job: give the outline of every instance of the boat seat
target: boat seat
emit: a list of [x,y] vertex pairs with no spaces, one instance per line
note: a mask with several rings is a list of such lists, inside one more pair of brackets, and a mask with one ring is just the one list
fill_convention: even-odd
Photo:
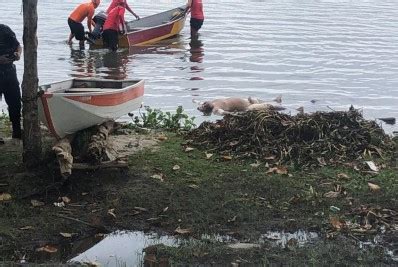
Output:
[[119,88],[71,88],[64,91],[67,92],[104,92],[116,90]]

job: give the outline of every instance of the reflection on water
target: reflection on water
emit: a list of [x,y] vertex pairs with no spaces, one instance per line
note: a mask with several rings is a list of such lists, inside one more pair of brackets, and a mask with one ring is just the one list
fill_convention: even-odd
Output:
[[94,76],[95,70],[95,62],[93,58],[89,56],[89,51],[74,48],[72,45],[70,50],[71,52],[70,60],[72,64],[72,70],[73,72],[71,76],[74,77],[79,78],[83,78],[90,77]]
[[243,249],[260,247],[263,244],[270,244],[274,246],[278,246],[285,247],[293,241],[298,242],[293,245],[304,246],[305,244],[315,242],[319,238],[317,233],[304,231],[301,230],[293,233],[281,232],[269,232],[265,234],[257,241],[253,243],[242,243],[238,240],[230,236],[212,235],[202,235],[201,240],[191,239],[180,239],[170,236],[161,236],[152,233],[146,234],[142,232],[126,232],[122,231],[113,233],[107,236],[101,241],[77,256],[67,262],[78,262],[82,263],[87,262],[96,262],[101,264],[101,266],[141,266],[145,258],[144,252],[154,245],[163,244],[167,246],[177,246],[185,244],[189,244],[190,241],[195,242],[203,240],[212,240],[224,243],[230,248]]
[[103,78],[119,80],[126,79],[128,75],[128,68],[127,68],[129,61],[129,49],[125,49],[120,51],[120,50],[116,52],[112,51],[109,51],[103,55],[102,60],[103,64],[101,68],[104,68],[103,73],[104,74]]
[[312,243],[318,240],[320,238],[319,237],[318,233],[314,232],[309,232],[301,230],[297,231],[293,233],[285,232],[270,231],[265,234],[261,235],[260,242],[270,241],[271,239],[271,244],[284,248],[291,245],[296,246],[296,245],[300,247],[304,246],[305,244]]
[[128,75],[129,56],[130,54],[128,49],[121,49],[116,52],[105,49],[95,50],[83,50],[71,48],[71,58],[72,72],[71,76],[77,78],[92,77],[101,76],[102,78],[119,80],[126,79]]
[[[196,35],[198,36],[191,37],[189,44],[190,48],[189,50],[190,54],[189,60],[193,63],[190,67],[190,72],[192,75],[189,79],[193,81],[198,80],[203,80],[202,74],[204,70],[203,64],[204,52],[204,48],[202,40],[200,39],[200,35]],[[197,87],[189,88],[189,90],[193,91],[201,89]]]
[[[181,239],[171,236],[161,236],[151,233],[121,231],[112,233],[100,241],[96,240],[80,241],[73,245],[73,249],[70,254],[75,256],[67,262],[93,263],[95,262],[103,266],[142,266],[143,261],[151,261],[154,255],[151,254],[155,249],[154,245],[161,244],[174,247],[185,246],[190,247],[203,241],[205,245],[209,240],[224,243],[226,247],[237,249],[242,249],[259,248],[263,246],[268,247],[270,246],[283,248],[302,247],[309,245],[324,246],[326,242],[317,242],[323,240],[318,233],[301,230],[294,232],[270,231],[260,236],[259,240],[247,240],[243,241],[227,235],[204,235],[199,239],[187,238],[189,239]],[[395,261],[397,260],[396,245],[394,242],[388,240],[389,236],[382,235],[378,235],[372,240],[359,242],[360,248],[374,247],[378,246],[384,249],[385,255]],[[91,242],[92,248],[88,247],[89,242]],[[76,253],[82,253],[77,256]],[[82,252],[85,247],[86,251]]]
[[199,36],[191,38],[191,40],[189,44],[190,46],[190,54],[191,52],[190,61],[193,62],[202,63],[204,54],[203,42],[199,39]]
[[108,267],[117,266],[141,266],[143,261],[143,250],[144,248],[158,244],[162,244],[170,246],[173,246],[177,243],[175,238],[167,236],[159,236],[155,234],[146,234],[142,232],[125,232],[121,231],[110,234],[97,244],[79,255],[69,260],[68,262],[96,262],[101,264],[101,266],[110,266]]

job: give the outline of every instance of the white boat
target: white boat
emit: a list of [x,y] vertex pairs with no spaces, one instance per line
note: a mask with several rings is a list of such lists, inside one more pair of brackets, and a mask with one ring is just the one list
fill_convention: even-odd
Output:
[[109,120],[114,120],[140,107],[142,103],[144,92],[144,80],[114,80],[92,79],[71,79],[44,85],[38,87],[41,93],[38,104],[39,108],[39,118],[56,138],[62,138],[67,135],[72,134],[78,131],[92,126],[97,125]]

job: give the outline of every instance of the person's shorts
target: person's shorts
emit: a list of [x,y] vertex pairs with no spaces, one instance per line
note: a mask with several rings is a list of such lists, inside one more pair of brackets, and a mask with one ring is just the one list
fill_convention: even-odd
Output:
[[105,49],[106,48],[108,48],[114,51],[116,51],[118,47],[118,41],[119,39],[118,32],[115,30],[108,29],[103,31],[102,36]]
[[77,40],[81,41],[85,40],[85,35],[84,26],[80,23],[76,22],[69,18],[68,19],[68,24],[70,28],[72,34],[74,35]]
[[203,23],[204,20],[202,19],[191,18],[190,21],[190,26],[197,31],[202,27]]

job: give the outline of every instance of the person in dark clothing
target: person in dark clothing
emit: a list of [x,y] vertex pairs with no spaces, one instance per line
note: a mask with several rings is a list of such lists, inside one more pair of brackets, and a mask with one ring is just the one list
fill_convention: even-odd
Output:
[[4,99],[8,106],[9,116],[12,126],[12,138],[22,139],[21,122],[21,94],[15,66],[12,62],[19,60],[22,52],[22,49],[18,41],[14,32],[7,26],[3,24],[0,24],[0,96],[4,94]]

